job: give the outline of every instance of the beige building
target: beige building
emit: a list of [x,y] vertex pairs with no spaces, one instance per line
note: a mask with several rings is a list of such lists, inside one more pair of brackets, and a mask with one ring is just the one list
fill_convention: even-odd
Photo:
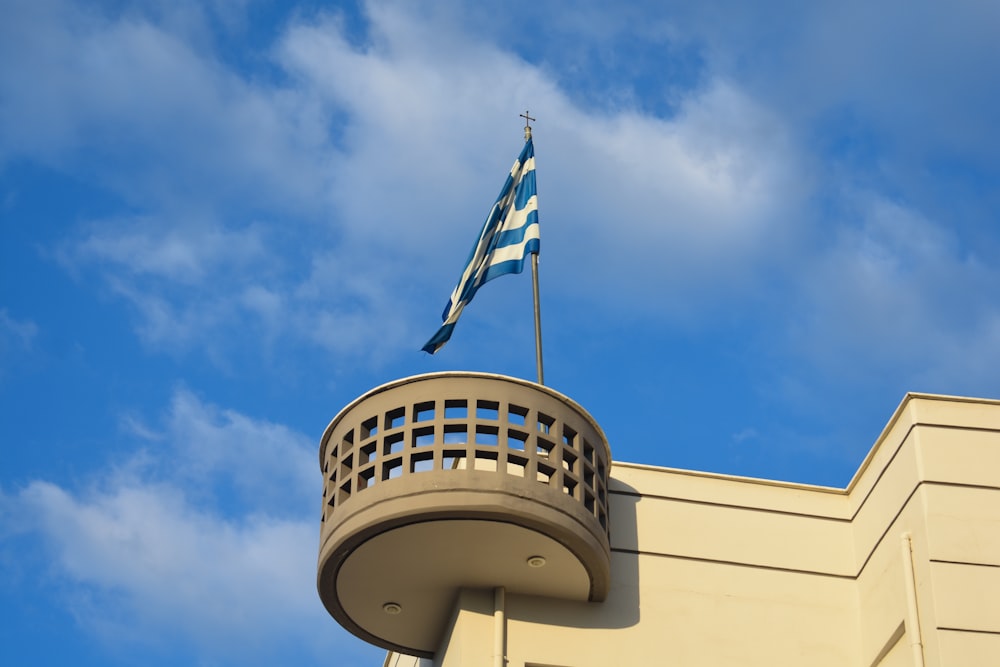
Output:
[[342,410],[324,433],[319,456],[325,479],[318,580],[321,599],[334,618],[359,637],[390,650],[386,665],[593,667],[613,665],[906,666],[1000,666],[1000,401],[911,394],[905,397],[846,490],[613,462],[602,430],[580,405],[547,387],[517,379],[477,373],[441,373],[403,379],[372,390]]

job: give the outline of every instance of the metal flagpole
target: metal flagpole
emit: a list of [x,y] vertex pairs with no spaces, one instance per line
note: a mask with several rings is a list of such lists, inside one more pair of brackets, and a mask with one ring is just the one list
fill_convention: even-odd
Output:
[[532,256],[532,274],[534,305],[535,333],[536,359],[536,364],[538,380],[538,384],[544,385],[544,379],[542,353],[541,324],[540,315],[539,287],[538,276],[538,255],[533,253]]
[[[535,333],[536,365],[538,384],[544,385],[544,378],[542,348],[541,325],[538,271],[538,253],[532,253],[531,261],[533,292]],[[530,124],[535,118],[530,117],[528,110],[521,117],[525,118],[526,124],[524,130],[525,142],[529,141],[532,137]]]

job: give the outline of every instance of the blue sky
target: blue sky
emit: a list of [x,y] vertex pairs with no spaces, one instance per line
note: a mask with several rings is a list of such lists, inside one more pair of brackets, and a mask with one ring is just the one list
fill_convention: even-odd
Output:
[[464,314],[450,343],[434,358],[418,351],[434,330],[466,254],[521,145],[521,111],[533,114],[542,235],[541,282],[547,383],[585,405],[605,428],[616,460],[844,487],[906,391],[1000,397],[1000,46],[1000,4],[981,2],[544,2],[383,2],[335,3],[0,0],[0,569],[0,664],[329,665],[377,665],[383,654],[346,634],[326,615],[313,589],[321,482],[315,452],[322,429],[345,403],[377,384],[415,373],[465,368],[534,378],[530,280],[526,274],[490,282]]

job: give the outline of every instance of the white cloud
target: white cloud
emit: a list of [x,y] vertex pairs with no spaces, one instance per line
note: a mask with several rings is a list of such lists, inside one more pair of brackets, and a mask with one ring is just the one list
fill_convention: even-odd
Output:
[[30,319],[18,319],[11,316],[6,308],[0,308],[0,381],[2,381],[7,371],[13,363],[27,352],[31,351],[38,334],[38,325]]
[[[348,40],[335,22],[298,26],[288,33],[281,51],[284,65],[350,113],[346,134],[351,160],[336,176],[337,205],[352,236],[362,245],[399,243],[435,251],[411,255],[419,272],[445,281],[442,265],[434,266],[430,257],[458,257],[464,254],[471,222],[484,214],[513,156],[514,128],[503,142],[495,129],[507,126],[526,105],[539,119],[536,136],[538,153],[546,261],[555,265],[550,287],[594,293],[600,298],[627,285],[626,300],[632,304],[656,296],[659,310],[670,310],[663,295],[701,291],[707,284],[744,282],[739,273],[775,246],[809,187],[781,120],[730,82],[717,79],[687,95],[674,118],[665,119],[626,110],[610,116],[577,107],[545,71],[487,41],[450,34],[437,40],[439,25],[393,5],[376,5],[371,12],[373,38],[361,48]],[[579,273],[580,258],[603,271]]]
[[315,448],[311,440],[283,426],[255,420],[232,410],[223,410],[204,403],[188,392],[178,391],[174,395],[166,428],[174,450],[170,474],[193,488],[217,489],[223,481],[234,495],[230,500],[236,502],[247,511],[280,510],[297,515],[314,509],[316,484],[318,478]]
[[6,308],[1,308],[0,313],[0,354],[6,355],[11,348],[26,349],[30,348],[38,333],[38,327],[33,321],[16,319],[11,316]]
[[[798,207],[804,195],[806,181],[794,178],[796,158],[779,120],[730,83],[715,80],[707,89],[692,92],[681,104],[676,118],[666,120],[626,113],[610,119],[588,118],[559,137],[562,144],[555,152],[562,160],[554,179],[553,208],[560,214],[551,227],[574,250],[562,269],[569,274],[577,257],[586,257],[607,269],[582,275],[585,288],[616,291],[627,285],[631,293],[626,303],[657,301],[684,293],[686,300],[721,282],[730,286],[744,281],[753,264],[781,249],[773,240],[789,233],[790,213]],[[671,304],[661,302],[658,307],[669,310]]]
[[91,232],[67,249],[72,263],[93,262],[109,264],[133,276],[149,276],[184,285],[201,284],[210,275],[220,269],[253,270],[258,272],[269,259],[259,226],[238,230],[220,229],[210,221],[169,225],[147,219],[93,223]]
[[173,351],[187,349],[200,344],[209,356],[222,361],[211,338],[220,334],[228,323],[232,321],[233,304],[216,293],[193,294],[190,298],[176,298],[155,288],[141,288],[124,278],[111,275],[108,280],[111,290],[134,306],[139,316],[137,332],[141,340],[155,348]]
[[[966,289],[988,271],[952,253],[935,258],[914,247],[912,228],[893,234],[885,212],[869,209],[861,232],[821,208],[852,201],[843,191],[857,176],[805,155],[832,99],[815,97],[825,81],[835,81],[848,105],[875,109],[883,98],[850,53],[822,53],[802,42],[831,10],[798,10],[801,31],[762,45],[750,45],[739,27],[711,25],[708,9],[656,16],[642,28],[643,38],[664,49],[689,26],[688,42],[704,41],[708,60],[689,89],[671,88],[671,113],[663,116],[619,106],[584,107],[545,61],[530,62],[483,29],[482,15],[452,5],[418,8],[402,3],[367,3],[364,35],[349,34],[346,19],[324,15],[295,18],[267,50],[269,76],[237,71],[215,55],[209,34],[134,15],[112,18],[76,12],[35,12],[30,19],[52,48],[21,44],[43,82],[3,111],[27,131],[0,141],[7,151],[52,160],[93,151],[113,161],[107,177],[151,201],[143,223],[95,222],[68,254],[105,274],[112,291],[136,307],[139,334],[153,346],[179,351],[199,347],[224,367],[237,350],[296,345],[325,350],[336,363],[387,359],[418,346],[441,303],[516,150],[516,115],[528,107],[540,120],[536,123],[546,293],[558,299],[654,320],[713,326],[720,313],[742,312],[778,340],[796,339],[801,353],[821,365],[835,355],[865,349],[868,356],[914,362],[916,349],[988,347],[993,312],[983,299],[965,302],[964,327],[935,325],[932,312],[949,304],[941,289]],[[777,58],[771,82],[744,76],[741,54],[750,62]],[[837,15],[835,34],[845,34],[849,17],[868,10],[852,4]],[[805,82],[800,69],[822,58],[825,75]],[[809,243],[826,228],[839,240],[833,250]],[[615,44],[630,35],[619,20],[601,41]],[[19,90],[24,82],[8,67],[0,85]],[[799,112],[787,97],[800,83],[806,111]],[[916,218],[924,217],[912,196],[899,198]],[[866,49],[876,42],[867,32],[854,34]],[[755,10],[741,19],[755,27],[762,20]],[[793,313],[773,305],[781,300],[798,303]],[[934,39],[955,39],[951,25]],[[838,66],[858,81],[837,79]],[[177,18],[184,27],[205,19]],[[755,314],[763,304],[773,322]],[[891,264],[903,258],[918,270]]]
[[795,341],[798,351],[833,375],[902,373],[926,391],[971,393],[989,390],[1000,364],[1000,315],[994,286],[1000,283],[1000,271],[964,249],[953,233],[906,206],[872,195],[857,195],[859,224],[841,226],[834,245],[809,265],[800,266],[802,292],[797,296]]
[[[229,353],[211,341],[249,331],[271,346],[284,339],[317,345],[339,355],[363,352],[379,359],[412,345],[413,313],[436,312],[516,149],[516,125],[506,139],[496,133],[528,105],[537,116],[548,290],[604,302],[614,292],[618,304],[654,303],[653,316],[681,309],[693,293],[708,294],[746,283],[742,274],[768,251],[802,195],[792,148],[778,118],[729,81],[715,80],[680,101],[676,118],[663,119],[626,110],[611,116],[579,108],[546,71],[478,35],[467,35],[448,12],[419,12],[391,2],[368,5],[368,39],[349,39],[342,21],[329,18],[294,23],[275,48],[275,62],[290,79],[281,86],[228,69],[201,41],[189,39],[196,16],[155,24],[138,13],[112,18],[72,11],[38,11],[21,20],[49,36],[47,49],[21,44],[40,83],[4,110],[25,131],[0,142],[7,152],[73,165],[83,156],[96,156],[96,177],[149,209],[145,216],[92,223],[65,253],[76,266],[100,268],[114,292],[132,303],[140,319],[137,332],[151,345],[174,350],[200,347],[223,365]],[[272,219],[250,225],[240,219],[257,207]],[[1,85],[18,90],[27,85],[8,71]],[[319,214],[335,232],[332,237],[320,233]],[[579,272],[580,259],[603,270]],[[281,243],[298,231],[297,244]],[[284,251],[285,266],[273,265]]]
[[[1000,113],[1000,74],[993,65],[997,55],[995,36],[1000,14],[996,3],[980,2],[938,3],[901,0],[797,3],[779,2],[748,3],[725,0],[659,9],[677,22],[681,33],[700,44],[709,67],[724,76],[740,80],[752,95],[782,112],[804,141],[814,142],[817,136],[835,139],[834,144],[875,141],[881,169],[907,173],[916,189],[935,180],[925,161],[954,160],[966,166],[995,165],[998,145],[992,122]],[[823,151],[822,141],[812,147]]]
[[203,656],[246,664],[265,664],[285,650],[314,655],[314,660],[325,651],[355,652],[352,643],[323,610],[315,591],[316,527],[313,522],[254,516],[224,518],[186,503],[181,490],[171,485],[121,485],[104,491],[70,492],[48,482],[33,482],[18,496],[18,509],[29,517],[49,545],[54,571],[71,586],[65,600],[81,624],[112,646],[122,643],[154,646],[161,642],[179,642]]
[[270,238],[263,224],[252,224],[240,229],[227,229],[213,218],[179,220],[166,216],[162,218],[143,218],[89,222],[84,233],[61,244],[55,255],[60,264],[76,275],[96,271],[114,294],[132,304],[138,316],[137,332],[148,345],[169,350],[184,350],[193,345],[203,345],[210,356],[225,358],[223,351],[213,347],[211,334],[240,330],[243,326],[240,320],[252,312],[260,315],[264,329],[281,315],[272,308],[262,310],[260,300],[236,298],[236,293],[257,294],[267,290],[260,283],[273,279],[283,269],[277,255],[269,250]]
[[36,479],[13,497],[3,497],[9,528],[39,533],[47,545],[52,570],[67,587],[64,599],[83,626],[101,636],[109,645],[179,643],[205,657],[244,664],[265,664],[281,655],[309,655],[314,661],[324,654],[343,651],[348,661],[366,652],[357,640],[349,640],[323,609],[314,588],[320,482],[313,445],[293,430],[203,403],[187,391],[178,391],[158,430],[143,426],[144,440],[151,445],[132,460],[108,470],[89,486],[64,487]]
[[183,34],[173,34],[135,10],[113,17],[54,0],[17,6],[7,18],[0,42],[0,89],[5,93],[0,118],[0,162],[21,156],[85,173],[88,180],[110,187],[132,204],[145,206],[227,202],[230,207],[246,202],[269,202],[297,212],[315,203],[325,188],[326,164],[333,159],[323,120],[307,102],[290,91],[248,83]]

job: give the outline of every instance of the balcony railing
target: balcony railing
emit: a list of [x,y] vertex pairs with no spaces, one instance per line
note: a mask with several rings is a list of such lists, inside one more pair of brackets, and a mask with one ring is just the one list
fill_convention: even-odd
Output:
[[[503,376],[451,371],[407,378],[374,389],[345,407],[327,428],[320,445],[320,465],[325,477],[319,572],[320,595],[331,614],[355,634],[382,646],[422,654],[430,653],[448,615],[429,597],[451,598],[455,588],[504,585],[514,592],[599,602],[608,593],[610,561],[607,483],[611,456],[604,434],[590,415],[571,399],[542,385]],[[411,606],[429,604],[417,626],[402,627],[390,610],[409,594]],[[523,571],[526,558],[566,559],[567,565],[544,576]],[[460,555],[482,548],[484,542],[494,542],[481,567]],[[372,577],[372,586],[358,584],[358,578]],[[446,568],[437,564],[452,557],[457,560]],[[392,572],[376,571],[375,560]],[[414,594],[418,581],[423,595]]]

